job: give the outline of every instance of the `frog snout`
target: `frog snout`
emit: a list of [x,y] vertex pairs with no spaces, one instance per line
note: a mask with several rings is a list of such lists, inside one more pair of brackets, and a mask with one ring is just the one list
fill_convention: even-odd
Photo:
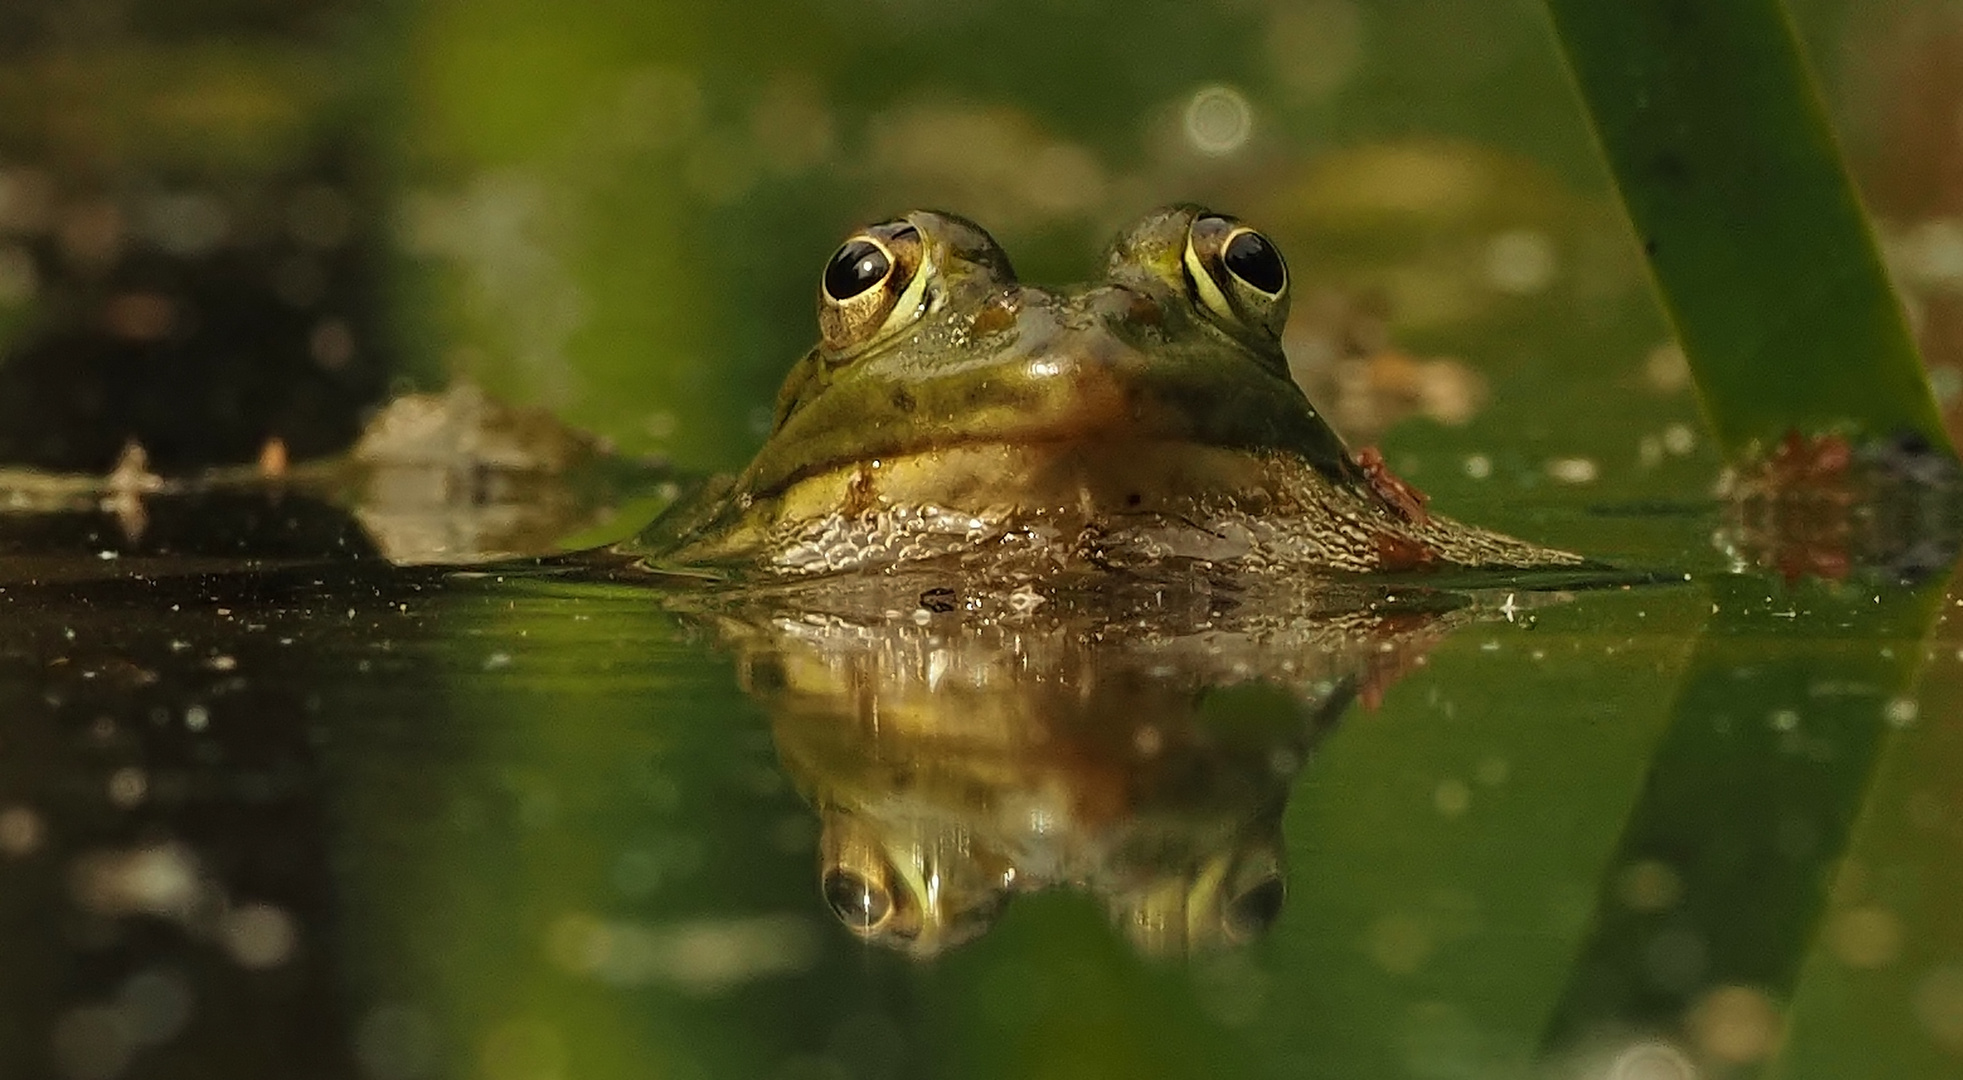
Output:
[[1101,287],[1087,294],[1083,303],[1084,308],[1096,322],[1114,332],[1122,332],[1129,329],[1162,327],[1165,320],[1165,311],[1161,300],[1148,292],[1122,284],[1109,284]]

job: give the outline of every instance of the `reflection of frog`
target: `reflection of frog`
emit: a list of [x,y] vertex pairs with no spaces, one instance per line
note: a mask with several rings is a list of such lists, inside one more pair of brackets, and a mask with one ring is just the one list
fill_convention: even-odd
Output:
[[1515,567],[1577,564],[1577,557],[1410,510],[1357,462],[1291,379],[1279,338],[1289,308],[1289,272],[1273,244],[1241,223],[1193,205],[1151,212],[1120,235],[1111,250],[1104,282],[1057,292],[1019,285],[996,243],[976,225],[948,215],[920,211],[864,230],[846,241],[825,269],[819,295],[820,344],[795,367],[779,397],[773,434],[739,477],[713,483],[652,526],[637,544],[658,566],[749,569],[795,575],[953,559],[974,566],[1111,568],[1189,562],[1248,571],[1402,570],[1441,565]]
[[1473,609],[1441,594],[1277,580],[1227,594],[1165,578],[1059,592],[1031,611],[997,588],[956,592],[931,571],[815,581],[785,590],[751,590],[702,601],[697,611],[738,654],[743,686],[769,710],[779,757],[820,818],[819,879],[825,901],[842,924],[869,941],[928,957],[985,932],[1015,894],[1062,886],[1093,894],[1142,952],[1171,955],[1241,944],[1259,936],[1278,917],[1287,888],[1281,822],[1288,794],[1315,745],[1354,697],[1373,698]]

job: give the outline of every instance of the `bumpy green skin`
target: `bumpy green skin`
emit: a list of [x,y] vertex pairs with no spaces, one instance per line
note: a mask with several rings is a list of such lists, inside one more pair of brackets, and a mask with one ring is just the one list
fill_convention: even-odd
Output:
[[881,570],[939,559],[979,568],[1013,564],[1020,571],[1127,568],[1179,560],[1244,571],[1376,571],[1448,566],[1538,567],[1578,564],[1577,557],[1414,511],[1363,469],[1293,381],[1273,328],[1224,317],[1197,299],[1187,254],[1188,229],[1208,211],[1184,204],[1152,212],[1122,234],[1110,250],[1105,281],[1052,291],[1018,284],[1000,248],[971,222],[927,211],[910,214],[932,268],[916,319],[870,348],[843,357],[815,348],[794,367],[779,397],[775,430],[750,466],[734,479],[713,481],[651,526],[632,546],[654,566],[784,575]]

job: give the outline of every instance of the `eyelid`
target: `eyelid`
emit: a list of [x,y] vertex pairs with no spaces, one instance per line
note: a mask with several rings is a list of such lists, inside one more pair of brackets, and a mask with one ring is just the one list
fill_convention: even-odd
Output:
[[923,299],[927,292],[927,284],[935,274],[936,268],[924,245],[922,245],[918,264],[913,271],[907,286],[895,300],[894,307],[881,329],[879,337],[894,330],[894,320],[903,318],[909,321],[917,317],[927,305]]
[[1224,318],[1239,319],[1234,306],[1219,285],[1206,261],[1198,254],[1189,238],[1183,256],[1182,262],[1187,281],[1201,303]]

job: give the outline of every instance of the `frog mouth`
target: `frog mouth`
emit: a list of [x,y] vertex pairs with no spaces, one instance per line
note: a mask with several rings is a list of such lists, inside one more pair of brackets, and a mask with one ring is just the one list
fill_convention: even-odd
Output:
[[784,487],[774,498],[778,520],[800,520],[835,514],[850,516],[891,508],[935,508],[990,516],[1075,516],[1088,520],[1122,514],[1189,512],[1194,506],[1267,498],[1274,488],[1271,455],[1177,439],[1104,439],[1058,438],[1047,440],[978,439],[938,445],[918,451],[861,460],[804,477]]
[[[1286,377],[1231,358],[1186,359],[1173,365],[1103,334],[1067,349],[1045,349],[1021,361],[1000,361],[898,386],[839,387],[779,433],[740,482],[755,502],[784,499],[813,506],[798,490],[827,491],[837,507],[927,503],[963,507],[1082,504],[1125,508],[1150,503],[1154,494],[1187,498],[1244,491],[1264,460],[1291,455],[1338,483],[1357,479],[1347,449]],[[890,418],[867,433],[864,417]]]

